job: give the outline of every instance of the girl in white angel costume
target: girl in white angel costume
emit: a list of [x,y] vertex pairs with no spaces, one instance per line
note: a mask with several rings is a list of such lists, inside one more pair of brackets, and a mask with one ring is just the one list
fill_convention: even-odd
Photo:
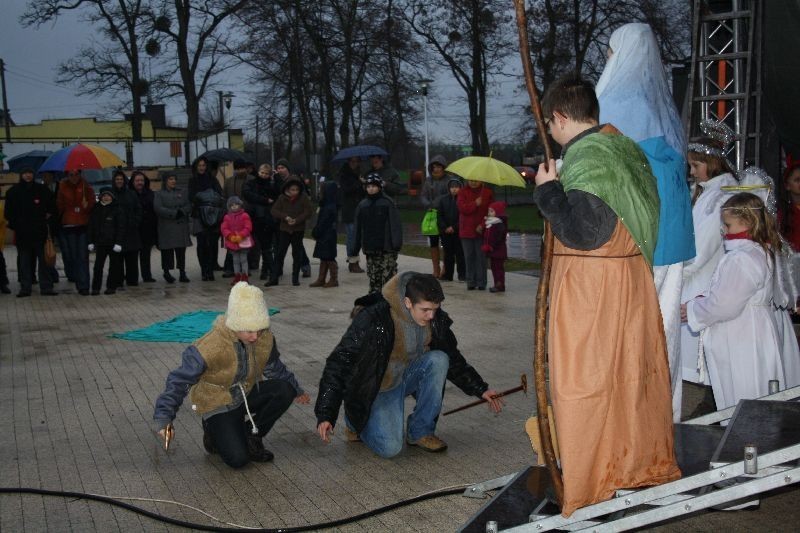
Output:
[[[682,307],[682,315],[693,332],[701,335],[701,372],[706,365],[718,410],[735,405],[739,400],[756,398],[768,394],[769,380],[779,380],[781,384],[787,384],[787,367],[800,363],[796,339],[792,345],[784,342],[782,314],[787,314],[784,308],[779,314],[776,309],[786,297],[786,289],[781,287],[783,274],[775,265],[781,261],[782,243],[776,230],[774,217],[768,213],[764,203],[759,197],[749,192],[740,192],[729,197],[721,207],[725,253],[713,273],[709,288],[705,293],[690,300]],[[790,374],[796,370],[788,368]]]

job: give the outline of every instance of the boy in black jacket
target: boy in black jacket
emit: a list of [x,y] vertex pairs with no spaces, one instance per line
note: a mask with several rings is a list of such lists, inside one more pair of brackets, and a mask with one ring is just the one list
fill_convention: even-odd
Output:
[[115,294],[118,281],[121,279],[122,269],[122,248],[121,243],[125,235],[125,215],[123,210],[119,208],[111,189],[106,187],[101,190],[99,203],[95,205],[90,217],[88,232],[88,250],[96,252],[92,283],[92,295],[98,295],[101,287],[106,258],[110,256],[110,265],[104,294],[108,295]]
[[444,281],[453,281],[454,265],[457,271],[457,280],[462,283],[465,279],[465,259],[459,236],[459,213],[457,205],[457,198],[462,186],[461,180],[457,178],[451,178],[447,183],[449,194],[440,196],[437,200],[438,217],[437,221],[444,251],[444,271],[441,278]]
[[398,253],[402,246],[402,230],[399,212],[393,200],[383,193],[383,181],[379,173],[371,173],[365,178],[366,197],[357,206],[355,214],[355,247],[354,254],[356,258],[362,248],[367,258],[367,272],[369,280],[369,293],[379,292],[385,283],[397,273],[397,261]]

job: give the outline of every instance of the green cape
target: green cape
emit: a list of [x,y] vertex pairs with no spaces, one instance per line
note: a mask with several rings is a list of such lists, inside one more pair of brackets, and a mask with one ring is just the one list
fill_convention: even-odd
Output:
[[611,208],[630,233],[648,263],[652,266],[658,230],[660,204],[655,179],[645,155],[634,141],[620,134],[599,132],[588,135],[576,141],[566,152],[560,174],[560,180],[565,191],[578,190],[597,196]]

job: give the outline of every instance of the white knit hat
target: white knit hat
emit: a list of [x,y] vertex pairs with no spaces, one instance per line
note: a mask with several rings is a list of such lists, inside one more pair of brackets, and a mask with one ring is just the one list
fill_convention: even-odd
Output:
[[270,323],[268,309],[264,297],[263,291],[257,287],[244,282],[237,282],[231,290],[229,297],[225,321],[225,326],[234,331],[259,331],[268,328]]

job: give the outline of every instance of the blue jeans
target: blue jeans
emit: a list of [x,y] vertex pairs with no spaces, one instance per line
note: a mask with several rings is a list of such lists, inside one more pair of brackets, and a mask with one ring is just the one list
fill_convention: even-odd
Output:
[[[404,401],[406,396],[414,396],[416,403],[414,410],[408,418],[408,440],[415,441],[422,437],[434,434],[437,421],[441,410],[444,387],[449,365],[449,358],[445,352],[437,350],[427,352],[410,363],[403,373],[400,384],[390,390],[379,393],[372,405],[369,418],[365,427],[359,434],[361,439],[370,449],[383,458],[390,458],[402,451],[404,435]],[[346,424],[352,429],[351,425],[345,417]]]
[[344,223],[346,238],[345,239],[346,251],[348,259],[355,257],[356,258],[358,257],[355,252],[356,245],[355,238],[355,223]]
[[62,228],[62,232],[66,246],[66,252],[62,254],[64,261],[70,263],[70,267],[65,266],[65,270],[71,273],[78,290],[89,290],[89,260],[87,228],[84,226],[70,227]]

